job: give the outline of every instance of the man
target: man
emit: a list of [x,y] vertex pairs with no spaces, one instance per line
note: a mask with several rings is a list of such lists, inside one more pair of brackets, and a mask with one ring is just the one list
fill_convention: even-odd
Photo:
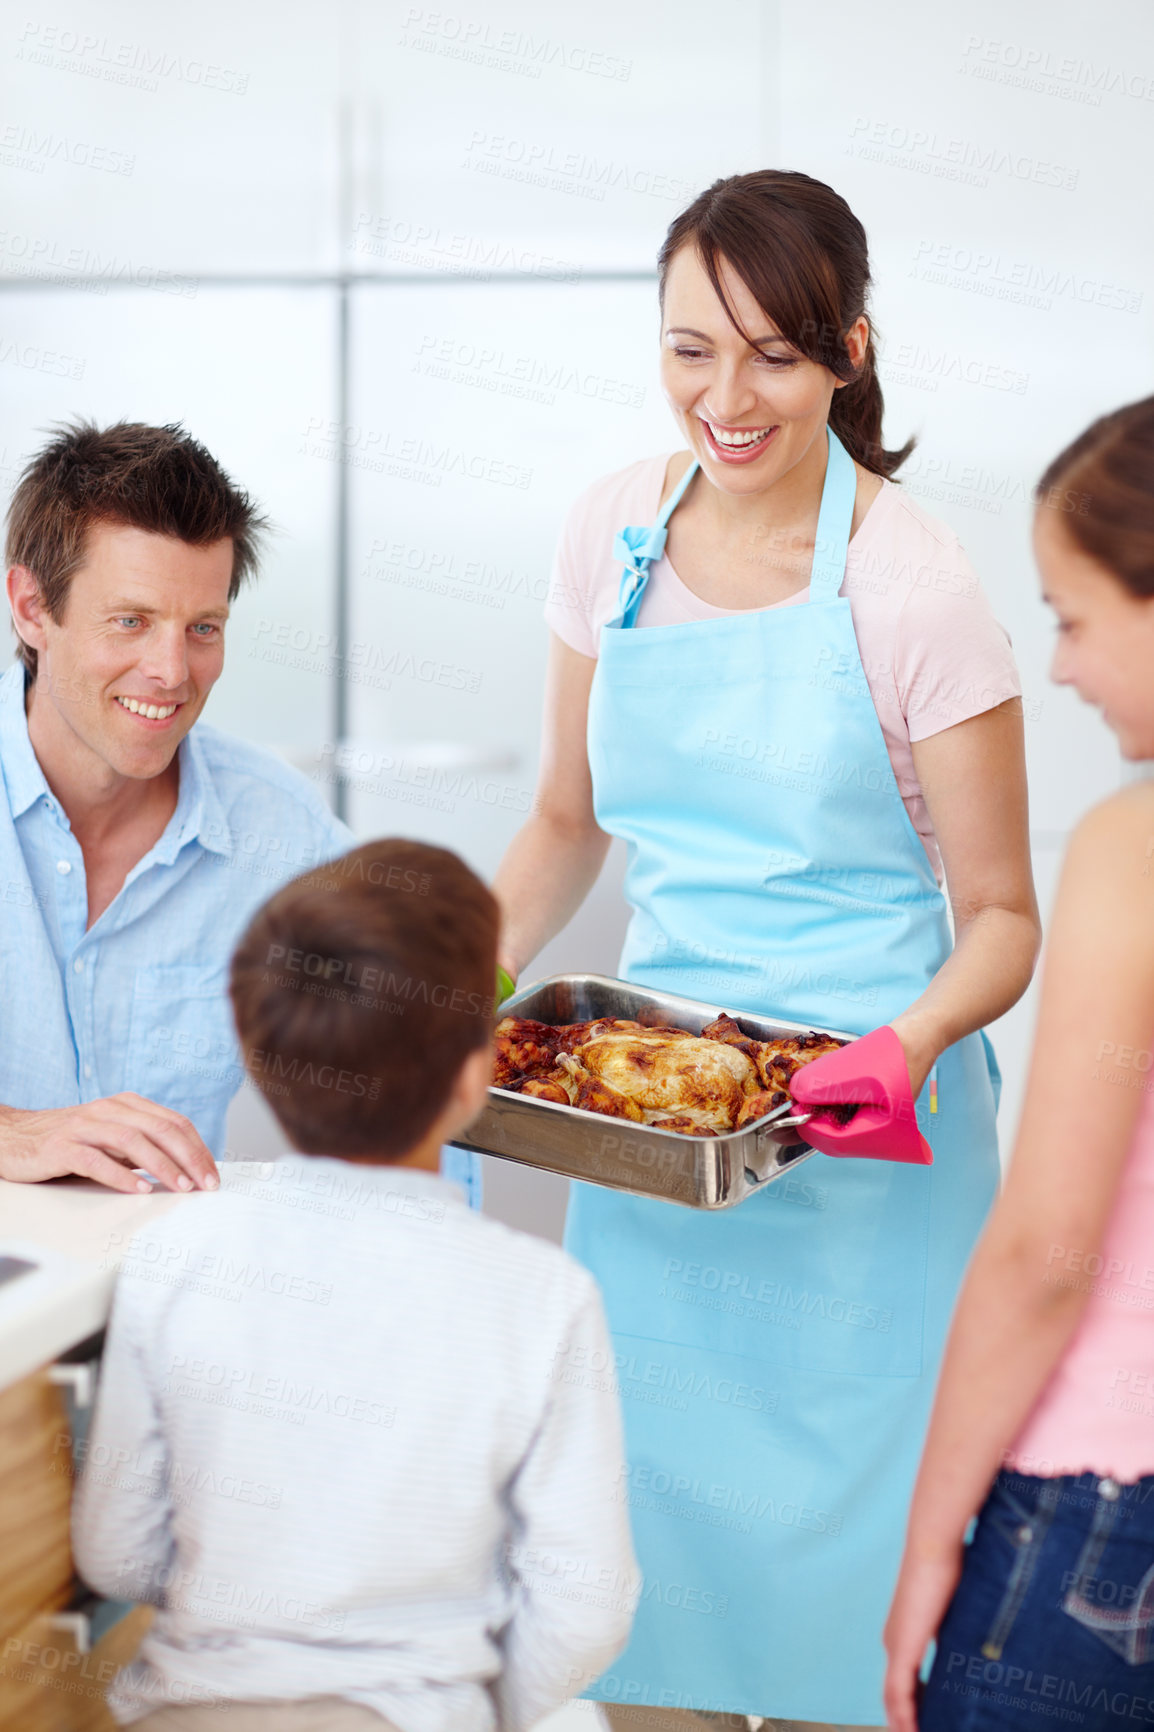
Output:
[[86,423],[63,430],[24,470],[8,513],[7,588],[20,654],[0,686],[0,1178],[36,1180],[77,1172],[120,1191],[149,1190],[140,1168],[171,1189],[215,1188],[228,1104],[243,1078],[225,990],[230,951],[257,906],[286,879],[347,851],[352,837],[306,780],[274,757],[197,721],[222,668],[229,604],[256,568],[259,537],[267,522],[203,447],[181,428],[121,423],[103,430]]

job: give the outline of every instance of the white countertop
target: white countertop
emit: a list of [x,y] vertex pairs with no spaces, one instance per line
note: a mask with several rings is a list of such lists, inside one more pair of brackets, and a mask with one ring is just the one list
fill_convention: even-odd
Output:
[[[26,1185],[0,1180],[0,1254],[27,1259],[39,1266],[0,1285],[0,1389],[50,1361],[103,1326],[108,1316],[117,1270],[128,1241],[143,1224],[185,1201],[184,1195],[158,1190],[147,1196],[118,1193],[80,1179]],[[255,1163],[230,1163],[231,1169],[249,1171]]]

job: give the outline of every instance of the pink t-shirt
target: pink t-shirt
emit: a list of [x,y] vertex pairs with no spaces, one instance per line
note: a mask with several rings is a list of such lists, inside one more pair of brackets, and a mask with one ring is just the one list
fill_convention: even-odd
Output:
[[[848,597],[863,668],[881,725],[898,788],[940,882],[942,875],[940,855],[914,768],[911,745],[1022,693],[1008,635],[996,620],[955,534],[908,497],[901,487],[886,480],[851,541],[840,595]],[[668,457],[660,454],[598,480],[579,497],[563,528],[545,615],[548,625],[568,646],[589,657],[597,656],[601,627],[616,610],[622,567],[613,554],[613,537],[624,525],[651,525],[658,515]],[[720,617],[738,610],[715,607],[688,589],[665,557],[653,564],[637,621],[639,628]],[[808,587],[774,606],[796,606],[808,600]]]
[[1091,1294],[1075,1333],[1007,1457],[1007,1466],[1041,1478],[1092,1471],[1127,1483],[1154,1473],[1154,1076],[1120,1068],[1117,1079],[1121,1086],[1141,1085],[1146,1093],[1100,1254],[1087,1254],[1077,1246],[1051,1246],[1046,1279],[1058,1285],[1078,1288]]

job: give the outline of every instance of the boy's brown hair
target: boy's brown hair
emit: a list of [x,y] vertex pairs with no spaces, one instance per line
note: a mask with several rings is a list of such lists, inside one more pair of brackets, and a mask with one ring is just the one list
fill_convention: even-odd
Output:
[[230,992],[247,1070],[297,1149],[304,1153],[399,1158],[420,1142],[445,1106],[450,1086],[470,1052],[489,1043],[492,1031],[499,914],[495,897],[456,854],[405,838],[374,841],[287,884],[258,911],[232,956]]
[[[58,623],[63,619],[72,576],[84,560],[89,530],[102,523],[122,525],[173,537],[198,548],[231,537],[234,554],[228,600],[234,599],[243,581],[256,572],[261,534],[270,526],[249,496],[237,488],[206,448],[177,424],[158,427],[121,421],[104,429],[83,420],[57,428],[56,437],[24,468],[9,508],[6,547],[7,566],[23,565],[33,573],[50,618]],[[32,679],[36,677],[37,651],[18,639],[18,652]]]

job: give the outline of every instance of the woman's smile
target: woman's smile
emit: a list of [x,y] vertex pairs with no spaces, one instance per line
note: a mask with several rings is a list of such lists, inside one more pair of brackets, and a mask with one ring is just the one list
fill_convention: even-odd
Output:
[[768,446],[779,429],[776,424],[752,429],[726,429],[702,415],[697,418],[704,432],[704,437],[713,454],[718,460],[728,464],[744,464],[756,460]]

